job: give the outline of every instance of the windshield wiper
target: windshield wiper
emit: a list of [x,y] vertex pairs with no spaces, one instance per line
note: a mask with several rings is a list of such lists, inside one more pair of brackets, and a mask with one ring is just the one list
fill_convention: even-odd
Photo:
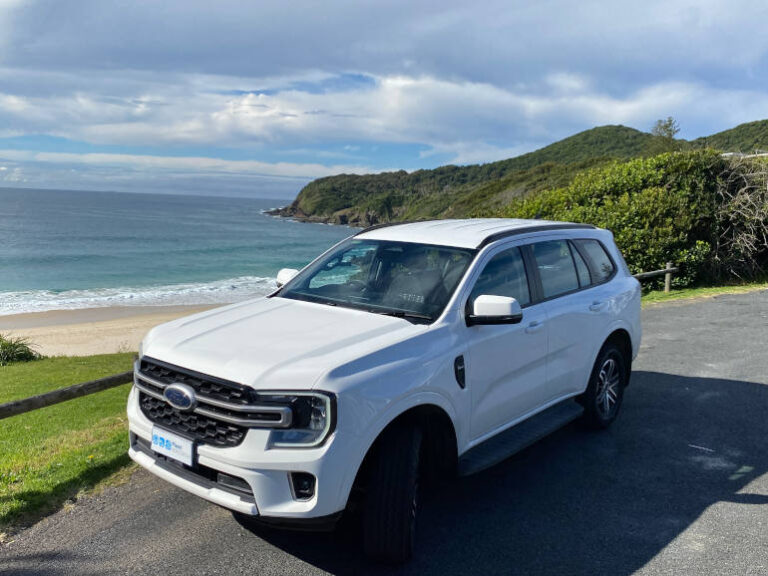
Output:
[[382,315],[390,316],[400,318],[411,319],[426,320],[431,322],[434,319],[431,316],[419,313],[406,311],[390,310],[380,310],[372,309],[371,312],[376,313]]

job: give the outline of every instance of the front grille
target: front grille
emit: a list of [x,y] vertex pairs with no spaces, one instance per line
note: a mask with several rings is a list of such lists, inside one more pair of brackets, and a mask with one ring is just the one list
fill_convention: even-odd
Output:
[[151,421],[165,428],[201,443],[214,445],[220,447],[231,447],[239,445],[245,437],[246,431],[245,427],[225,423],[209,417],[202,416],[193,412],[182,412],[174,408],[164,401],[150,396],[143,392],[139,392],[139,403],[143,414]]
[[[139,402],[142,413],[151,421],[170,430],[202,443],[223,447],[237,446],[242,442],[249,427],[289,427],[292,420],[292,410],[285,405],[265,402],[259,403],[259,396],[257,392],[246,386],[188,370],[146,357],[136,363],[134,383],[139,393]],[[180,410],[168,403],[164,396],[164,389],[173,384],[182,384],[193,389],[197,403],[186,410]]]
[[245,386],[213,377],[196,373],[143,357],[139,365],[141,373],[164,384],[183,383],[193,388],[197,394],[210,398],[236,404],[246,405],[256,400],[255,391]]

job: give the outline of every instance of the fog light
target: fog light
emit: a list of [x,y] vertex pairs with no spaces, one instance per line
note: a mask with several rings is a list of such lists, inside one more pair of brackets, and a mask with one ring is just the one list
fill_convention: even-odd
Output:
[[293,472],[289,475],[294,499],[299,500],[308,500],[314,497],[316,480],[312,474],[301,472]]

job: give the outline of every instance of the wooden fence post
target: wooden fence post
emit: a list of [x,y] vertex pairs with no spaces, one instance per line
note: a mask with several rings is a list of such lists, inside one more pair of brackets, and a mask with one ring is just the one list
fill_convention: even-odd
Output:
[[[671,271],[665,273],[665,281],[664,292],[669,293],[671,289],[671,285],[672,275]],[[666,262],[666,270],[670,270],[674,267],[672,262]]]

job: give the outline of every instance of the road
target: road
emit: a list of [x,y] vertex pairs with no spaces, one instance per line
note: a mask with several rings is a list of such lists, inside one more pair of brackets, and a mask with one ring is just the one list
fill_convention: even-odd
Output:
[[228,513],[142,472],[136,473],[130,483],[86,499],[19,534],[13,543],[0,549],[0,573],[21,575],[196,574],[484,574],[591,575],[668,574],[768,574],[768,291],[651,307],[643,312],[645,337],[621,416],[609,431],[596,434],[573,424],[490,470],[455,482],[427,496],[420,524],[417,557],[401,570],[367,565],[353,531],[330,534],[287,533],[244,527]]

